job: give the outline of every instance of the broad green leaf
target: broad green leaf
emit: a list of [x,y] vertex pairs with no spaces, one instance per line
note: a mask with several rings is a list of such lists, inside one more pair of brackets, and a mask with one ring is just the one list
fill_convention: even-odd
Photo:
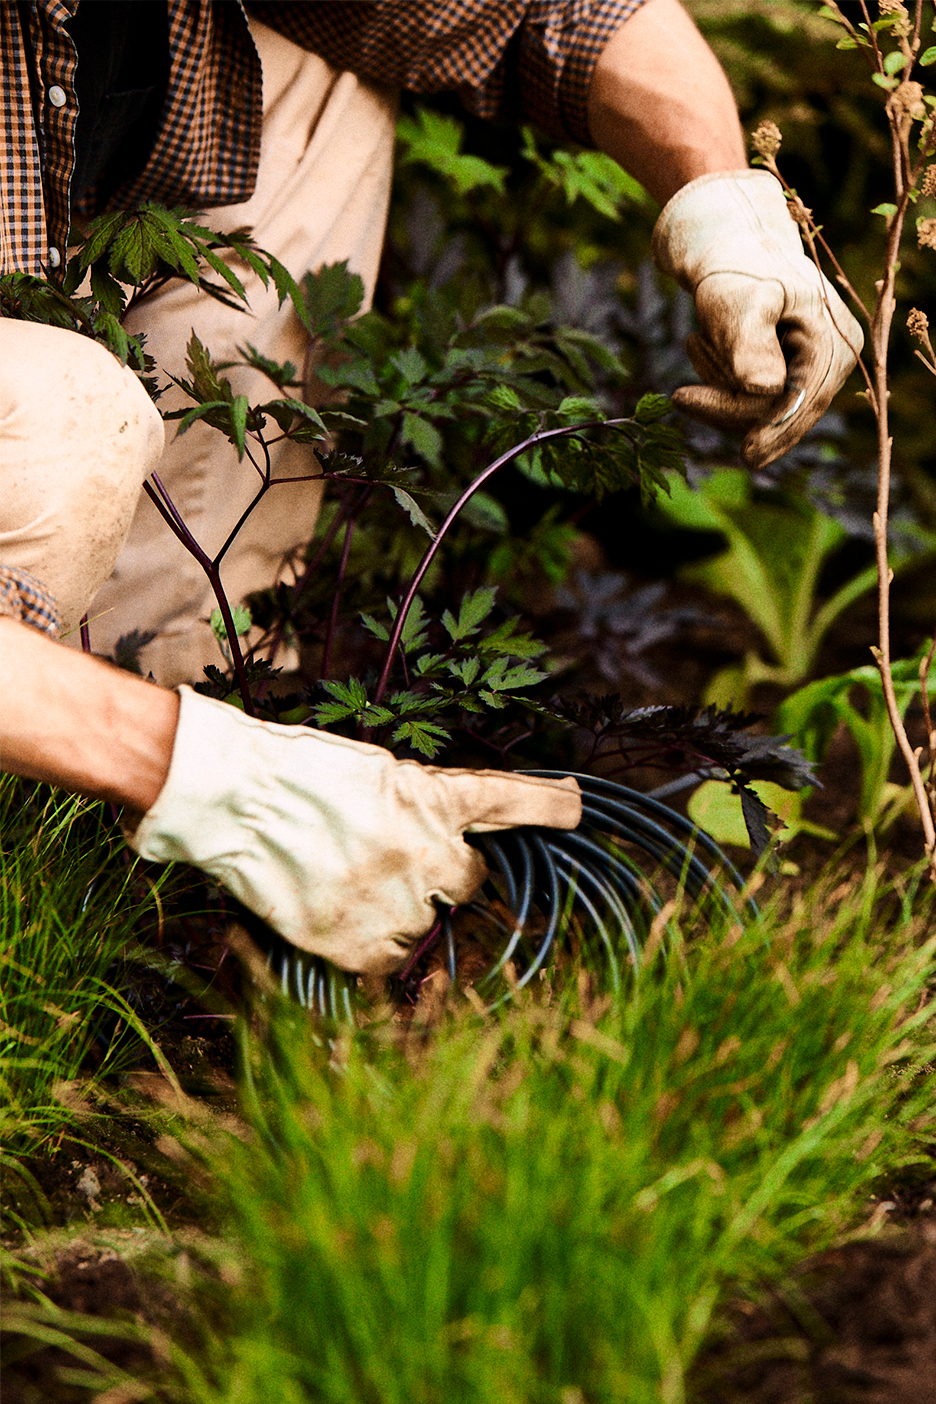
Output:
[[[238,605],[231,610],[235,632],[239,638],[246,635],[252,626],[252,617],[250,609],[245,605]],[[214,608],[210,616],[210,624],[216,638],[221,645],[226,644],[228,639],[228,632],[220,608]]]
[[[687,808],[690,819],[719,843],[745,848],[751,847],[740,795],[734,793],[727,782],[711,780],[701,783],[692,795]],[[832,842],[838,837],[832,831],[804,820],[802,814],[803,794],[788,791],[769,781],[752,782],[751,788],[765,805],[783,821],[783,826],[776,836],[781,842],[786,842],[802,831]]]
[[245,447],[246,424],[249,402],[247,395],[240,394],[235,397],[231,406],[230,416],[231,430],[231,438],[237,449],[239,459],[243,458]]
[[507,168],[493,165],[483,159],[461,153],[462,128],[455,118],[424,108],[419,108],[414,119],[407,116],[401,118],[396,129],[402,150],[401,159],[404,163],[420,163],[426,165],[451,183],[459,194],[467,194],[473,190],[489,186],[502,194]]
[[440,466],[443,441],[439,430],[428,420],[419,415],[406,411],[403,416],[400,438],[403,445],[410,447],[432,467]]
[[460,513],[461,517],[469,526],[503,536],[509,529],[509,523],[506,513],[500,503],[490,495],[480,490],[470,497]]

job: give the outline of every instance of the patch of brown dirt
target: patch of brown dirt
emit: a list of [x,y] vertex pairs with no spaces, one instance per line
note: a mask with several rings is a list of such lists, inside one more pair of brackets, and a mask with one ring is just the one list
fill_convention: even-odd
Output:
[[933,1404],[936,1399],[936,1220],[929,1195],[912,1226],[877,1238],[849,1243],[804,1264],[785,1288],[761,1302],[736,1302],[729,1311],[730,1330],[723,1342],[701,1360],[695,1377],[694,1404],[857,1404]]

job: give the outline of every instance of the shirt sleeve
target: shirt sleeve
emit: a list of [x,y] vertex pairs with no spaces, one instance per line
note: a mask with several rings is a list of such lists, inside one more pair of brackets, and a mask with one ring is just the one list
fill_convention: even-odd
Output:
[[405,0],[308,0],[304,3],[277,3],[273,0],[252,0],[246,10],[302,47],[318,53],[337,68],[348,69],[371,82],[419,93],[455,91],[468,112],[487,119],[532,122],[549,135],[591,145],[587,114],[588,93],[596,61],[610,38],[646,0]]

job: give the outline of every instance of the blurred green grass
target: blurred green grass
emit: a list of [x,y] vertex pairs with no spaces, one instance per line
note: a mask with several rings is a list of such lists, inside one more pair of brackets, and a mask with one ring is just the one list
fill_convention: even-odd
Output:
[[455,1012],[432,1034],[399,1038],[388,1024],[328,1041],[290,1008],[268,1006],[265,1034],[244,1035],[245,1112],[252,1131],[210,1154],[211,1204],[222,1226],[215,1266],[226,1287],[210,1318],[225,1322],[182,1367],[192,1399],[259,1404],[275,1378],[278,1399],[390,1404],[417,1401],[684,1401],[687,1371],[727,1290],[777,1277],[799,1257],[834,1240],[860,1218],[862,1199],[883,1173],[921,1158],[923,1141],[933,1130],[930,1095],[915,1072],[931,1057],[934,1031],[924,999],[935,943],[925,939],[929,894],[886,895],[871,872],[848,883],[825,882],[784,915],[776,904],[745,932],[725,921],[660,947],[618,1003],[590,989],[586,978],[538,990],[493,1020]]
[[3,775],[0,781],[0,1134],[5,1206],[16,1222],[14,1186],[25,1195],[35,1214],[41,1214],[42,1198],[23,1161],[42,1154],[67,1131],[75,1132],[88,1118],[87,1096],[95,1081],[117,1070],[131,1053],[126,1036],[135,1017],[114,983],[143,922],[153,918],[156,890],[124,856],[112,853],[100,815],[104,805]]
[[[16,1264],[20,1301],[6,1312],[14,1350],[8,1376],[51,1340],[74,1359],[61,1376],[62,1398],[91,1399],[109,1387],[180,1404],[260,1404],[267,1399],[355,1404],[462,1402],[685,1401],[691,1365],[729,1293],[778,1280],[797,1260],[855,1230],[872,1187],[923,1160],[936,1126],[922,1070],[934,1059],[932,892],[910,875],[892,884],[855,856],[794,897],[780,890],[745,930],[725,916],[694,927],[660,923],[647,957],[615,1000],[568,959],[498,1015],[481,1018],[468,998],[451,994],[435,1028],[403,1023],[378,1008],[359,1030],[314,1024],[298,1009],[264,994],[241,1020],[240,1129],[160,1108],[161,1125],[177,1155],[188,1145],[192,1214],[203,1230],[179,1275],[180,1241],[158,1240],[145,1272],[170,1281],[185,1332],[175,1344],[152,1326],[153,1370],[110,1366],[101,1321],[56,1307]],[[5,866],[6,996],[8,1125],[36,1151],[69,1121],[52,1089],[62,1077],[100,1079],[108,1062],[89,1074],[85,1060],[102,985],[142,909],[121,859],[107,858],[83,803],[51,799],[27,817],[36,829]],[[114,1339],[146,1339],[144,1325],[115,1321]],[[43,1242],[36,1224],[27,1225],[23,1244]],[[90,1212],[75,1232],[95,1230]]]

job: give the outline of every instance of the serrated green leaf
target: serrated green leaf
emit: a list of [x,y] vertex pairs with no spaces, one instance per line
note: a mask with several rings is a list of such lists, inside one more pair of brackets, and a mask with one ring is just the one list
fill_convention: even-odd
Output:
[[897,205],[885,202],[878,205],[870,211],[873,214],[880,215],[889,218],[897,214]]
[[342,701],[356,709],[360,709],[367,705],[368,700],[365,686],[359,679],[351,678],[346,682],[323,680],[322,688],[337,700]]
[[[405,621],[401,636],[401,641],[404,651],[408,652],[423,645],[425,641],[428,628],[425,613],[425,607],[421,597],[416,596],[411,606]],[[391,615],[395,620],[397,611],[395,606],[391,606]]]
[[672,411],[672,402],[665,396],[652,393],[648,393],[641,397],[634,411],[634,418],[636,422],[644,426],[656,424]]
[[492,610],[496,599],[497,588],[487,586],[465,594],[461,601],[457,622],[450,611],[446,610],[443,616],[442,622],[453,641],[457,642],[476,633],[479,626]]
[[442,748],[444,742],[450,739],[451,733],[444,727],[436,723],[411,721],[402,723],[393,733],[393,742],[408,741],[413,748],[430,759],[434,758]]
[[283,284],[287,295],[292,297],[297,312],[313,339],[332,335],[338,327],[349,321],[359,312],[364,300],[364,285],[360,275],[349,270],[347,259],[330,264],[323,265],[314,273],[305,276],[300,289],[281,266],[271,268],[279,292],[283,274],[290,280]]
[[90,284],[92,294],[106,311],[119,318],[123,313],[126,301],[125,295],[119,282],[108,272],[103,259],[93,264],[90,271]]
[[313,715],[316,725],[323,728],[356,715],[356,708],[337,702],[316,703],[313,708]]
[[123,281],[138,283],[151,271],[152,264],[149,258],[140,221],[135,218],[121,229],[113,243],[110,254],[109,265],[111,270],[118,278],[124,273]]
[[246,303],[249,299],[241,281],[223,258],[206,246],[202,246],[200,251],[202,256],[211,268],[225,281],[240,300]]
[[390,637],[388,629],[377,621],[370,614],[362,613],[359,617],[367,630],[375,637],[381,641],[388,642]]
[[930,46],[920,54],[917,61],[921,66],[926,67],[930,66],[936,62],[936,46]]
[[271,255],[267,254],[268,267],[277,293],[279,307],[289,298],[307,330],[310,330],[305,319],[305,300],[301,291],[294,278],[280,261]]
[[79,254],[80,265],[86,269],[103,256],[122,226],[127,217],[126,211],[116,211],[97,217],[88,227],[84,243]]
[[430,539],[435,539],[435,530],[417,502],[407,491],[392,485],[391,490],[397,502],[404,510],[412,523],[426,532]]
[[873,83],[889,91],[895,89],[898,85],[899,79],[876,72],[871,75]]
[[418,675],[423,676],[429,675],[443,664],[446,657],[442,654],[432,654],[422,654],[416,661],[415,666],[415,671]]
[[890,75],[894,75],[900,73],[906,66],[907,60],[904,54],[898,50],[893,50],[885,56],[883,61],[885,72]]
[[481,187],[490,186],[502,194],[504,181],[508,172],[506,167],[495,166],[481,158],[461,153],[462,127],[453,117],[420,107],[413,118],[402,117],[397,125],[398,138],[402,149],[400,158],[402,162],[424,164],[451,183],[459,194],[463,195]]
[[477,655],[467,659],[452,661],[448,664],[448,669],[452,676],[457,677],[467,688],[475,681],[480,671],[481,663]]
[[390,362],[398,371],[408,385],[417,385],[425,379],[428,369],[425,359],[418,350],[413,347],[408,347],[391,356]]
[[178,419],[177,435],[182,436],[196,421],[205,420],[217,427],[223,427],[224,420],[230,409],[230,403],[225,400],[213,400],[204,402],[184,412],[174,411],[165,415],[165,419]]

